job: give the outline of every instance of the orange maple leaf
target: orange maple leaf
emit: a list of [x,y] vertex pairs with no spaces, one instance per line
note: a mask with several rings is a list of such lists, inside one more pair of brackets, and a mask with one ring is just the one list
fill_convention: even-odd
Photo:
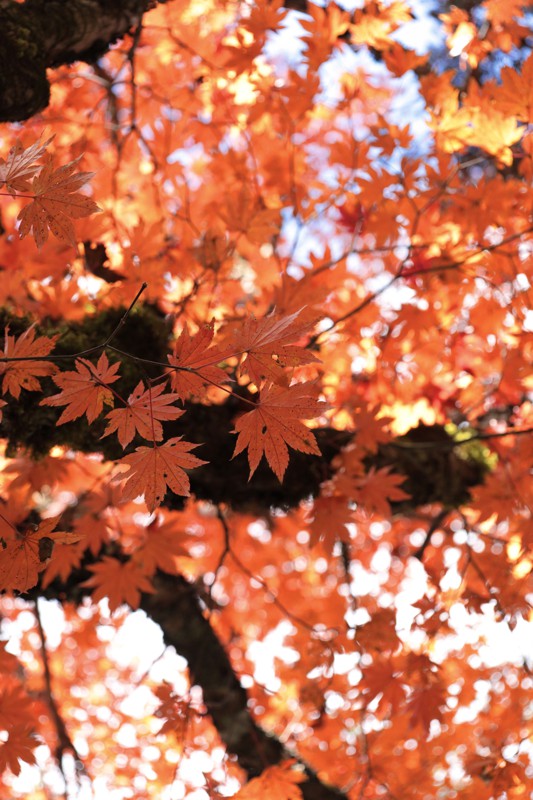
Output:
[[211,346],[213,335],[213,327],[210,325],[202,326],[195,335],[191,336],[186,324],[175,344],[173,354],[168,356],[169,363],[174,369],[171,376],[171,387],[182,400],[190,398],[198,398],[205,394],[206,383],[219,385],[229,381],[228,375],[217,364],[228,355],[217,348]]
[[8,192],[15,196],[17,192],[25,192],[30,188],[29,179],[41,169],[41,165],[34,163],[43,156],[53,137],[42,143],[40,138],[31,146],[24,148],[21,142],[17,141],[14,146],[10,149],[6,159],[0,158],[0,190],[5,185]]
[[303,771],[294,769],[295,761],[291,759],[265,769],[259,777],[251,780],[234,796],[234,800],[267,800],[272,797],[278,800],[300,800],[303,796],[298,784],[306,780]]
[[390,473],[390,467],[384,467],[380,469],[373,467],[362,477],[356,479],[353,496],[357,503],[362,506],[367,513],[375,513],[384,517],[389,517],[391,513],[390,501],[397,501],[408,499],[410,495],[399,487],[405,480],[405,476]]
[[372,453],[377,451],[379,444],[384,443],[390,440],[391,435],[387,428],[392,419],[391,417],[385,416],[378,417],[380,410],[379,406],[369,407],[360,402],[355,402],[353,411],[356,430],[356,445],[364,450]]
[[132,500],[143,494],[146,504],[151,513],[160,505],[166,492],[167,486],[177,495],[188,496],[190,492],[190,482],[185,470],[194,468],[207,463],[188,452],[200,445],[182,441],[180,437],[174,437],[160,445],[138,447],[135,452],[126,456],[118,462],[119,466],[129,466],[129,471],[124,475],[119,473],[114,480],[125,481],[123,488],[123,500]]
[[288,388],[272,385],[263,389],[255,409],[245,413],[236,420],[234,433],[239,433],[233,458],[247,448],[251,479],[264,453],[271,468],[281,482],[288,465],[289,457],[287,445],[304,453],[320,455],[314,434],[299,419],[319,416],[326,404],[316,400],[316,387],[308,382],[296,384]]
[[501,72],[501,86],[497,87],[494,92],[498,105],[498,111],[503,114],[515,116],[517,120],[526,123],[533,123],[533,53],[523,62],[520,73],[513,67],[504,67]]
[[57,422],[58,426],[86,414],[89,423],[92,423],[101,412],[104,404],[113,404],[112,392],[107,385],[115,381],[120,377],[116,373],[119,368],[118,362],[110,366],[106,354],[102,353],[96,366],[86,359],[76,359],[76,371],[66,371],[54,376],[54,381],[63,391],[56,395],[43,399],[40,405],[57,406],[66,406]]
[[380,661],[376,660],[364,669],[362,681],[360,685],[366,701],[368,704],[376,697],[381,696],[380,702],[389,709],[396,710],[405,698],[406,690],[402,681],[402,674],[394,665],[393,660]]
[[[41,576],[40,583],[43,589],[49,586],[55,579],[59,578],[62,583],[66,582],[72,571],[80,566],[86,545],[85,541],[78,547],[74,547],[59,543],[56,547],[56,543],[53,539],[53,556],[47,564],[46,568]],[[78,536],[78,539],[85,538],[81,532]]]
[[356,635],[356,640],[359,645],[366,650],[381,652],[395,651],[401,643],[396,632],[396,614],[393,609],[383,608],[375,612],[370,621],[358,628]]
[[[3,376],[2,391],[10,394],[18,400],[21,388],[31,391],[39,391],[41,387],[38,377],[51,375],[58,368],[50,362],[37,360],[17,361],[0,363],[0,372]],[[10,336],[8,326],[5,330],[4,348],[0,353],[0,358],[11,358],[32,359],[48,355],[54,347],[58,336],[48,337],[42,336],[35,339],[35,331],[34,324],[17,338]]]
[[180,398],[178,394],[162,394],[166,385],[161,384],[153,388],[146,389],[141,381],[130,395],[126,407],[114,409],[105,416],[109,421],[102,438],[116,431],[121,445],[125,448],[137,432],[142,438],[154,441],[159,441],[164,437],[160,420],[172,420],[180,417],[185,411],[168,406]]
[[54,543],[68,544],[80,540],[79,535],[62,531],[52,532],[59,519],[59,515],[43,521],[39,526],[29,528],[21,532],[14,528],[12,537],[0,537],[0,587],[5,590],[24,592],[36,585],[39,572],[45,569],[53,550]]
[[17,668],[20,669],[20,664],[15,663],[15,673],[8,674],[2,676],[2,684],[0,687],[0,730],[8,730],[12,727],[19,726],[28,726],[35,720],[35,704],[25,690],[20,682],[16,680],[13,676],[16,672]]
[[248,352],[239,367],[239,374],[248,373],[252,381],[258,386],[265,380],[284,386],[288,386],[290,379],[283,367],[300,365],[320,361],[315,355],[301,346],[288,345],[301,337],[317,320],[307,318],[299,319],[302,308],[292,314],[284,316],[273,314],[258,320],[252,317],[245,320],[235,338],[235,348],[237,352]]
[[94,200],[76,191],[92,177],[94,173],[88,172],[73,173],[81,157],[55,170],[53,168],[53,158],[50,156],[38,175],[34,176],[29,190],[35,198],[19,212],[18,217],[20,221],[19,234],[22,239],[32,231],[36,243],[39,248],[48,240],[49,230],[58,238],[76,246],[75,232],[71,220],[87,216],[101,210]]
[[94,601],[96,602],[104,598],[108,599],[110,611],[114,611],[120,606],[126,603],[133,609],[138,608],[142,591],[149,593],[154,591],[151,583],[144,571],[134,560],[123,562],[109,556],[104,556],[101,561],[87,568],[94,574],[81,585],[94,588],[92,595]]

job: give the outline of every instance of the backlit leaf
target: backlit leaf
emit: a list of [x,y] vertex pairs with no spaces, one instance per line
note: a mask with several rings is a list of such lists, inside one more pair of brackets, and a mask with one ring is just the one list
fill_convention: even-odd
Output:
[[160,384],[152,388],[145,389],[145,385],[141,381],[129,397],[127,406],[114,409],[105,416],[109,421],[103,436],[107,436],[116,431],[121,445],[124,449],[137,433],[143,438],[159,442],[163,437],[163,430],[160,421],[178,419],[184,412],[171,405],[179,398],[179,394],[164,394],[165,384]]
[[76,246],[75,230],[71,220],[87,216],[100,210],[99,206],[90,198],[76,191],[94,175],[89,172],[74,173],[80,158],[75,160],[54,170],[53,159],[51,155],[38,175],[34,177],[28,190],[35,198],[20,210],[18,217],[20,221],[19,233],[22,238],[32,233],[39,248],[46,242],[50,231],[58,238]]
[[233,458],[247,448],[251,477],[257,468],[264,454],[270,466],[281,482],[289,462],[288,446],[305,453],[320,455],[314,434],[299,420],[316,417],[320,414],[325,405],[316,399],[316,387],[309,383],[300,383],[288,388],[271,385],[262,390],[259,401],[253,410],[245,413],[236,420],[234,432],[238,435]]
[[128,473],[117,475],[116,480],[124,480],[123,491],[123,499],[131,501],[142,494],[150,512],[154,511],[162,502],[168,487],[177,495],[188,496],[190,492],[190,482],[185,470],[194,468],[206,463],[189,452],[200,445],[182,441],[180,437],[174,437],[159,445],[137,447],[135,453],[126,456],[118,462],[119,466],[129,466]]
[[39,391],[41,387],[38,377],[52,375],[57,369],[53,363],[39,360],[39,356],[47,356],[53,349],[58,336],[49,337],[43,336],[35,337],[35,328],[32,326],[17,338],[9,334],[9,328],[5,329],[4,347],[0,354],[0,358],[23,359],[19,361],[15,361],[0,363],[0,373],[3,377],[2,384],[2,391],[10,394],[18,400],[21,388],[31,391]]
[[113,383],[120,377],[116,374],[121,364],[115,363],[110,366],[106,354],[102,353],[96,365],[82,358],[76,360],[76,371],[70,371],[62,372],[54,376],[54,381],[62,390],[59,394],[48,397],[41,401],[41,405],[56,406],[67,406],[62,413],[58,420],[58,425],[74,420],[85,414],[89,423],[93,422],[102,411],[104,404],[109,405],[113,404],[113,395],[107,385]]

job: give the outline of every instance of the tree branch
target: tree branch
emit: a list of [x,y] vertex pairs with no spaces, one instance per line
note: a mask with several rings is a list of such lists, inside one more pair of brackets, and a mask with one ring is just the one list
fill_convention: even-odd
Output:
[[81,60],[91,62],[103,55],[115,41],[139,24],[146,9],[155,4],[154,0],[48,0],[27,0],[22,4],[7,0],[0,0],[0,28],[2,32],[2,46],[0,50],[0,121],[22,121],[43,110],[49,103],[50,91],[45,69]]
[[[249,711],[247,695],[234,672],[226,652],[210,625],[192,585],[181,576],[174,576],[158,573],[154,581],[155,593],[143,596],[141,607],[162,628],[165,644],[172,646],[187,660],[192,681],[202,688],[204,702],[216,728],[230,753],[236,756],[240,765],[250,778],[259,775],[266,767],[294,757],[275,736],[268,734],[255,723]],[[311,769],[304,764],[307,779],[300,787],[306,800],[341,800],[344,796],[342,792],[323,783]]]
[[[294,757],[304,766],[306,781],[300,785],[305,800],[345,800],[345,794],[321,781],[313,770],[285,747],[275,735],[266,732],[256,724],[249,710],[247,694],[235,673],[225,649],[213,629],[206,614],[206,610],[198,596],[194,585],[181,576],[157,572],[153,579],[154,593],[142,595],[141,607],[150,618],[161,627],[165,645],[174,647],[177,653],[187,660],[192,683],[201,687],[206,708],[229,753],[237,758],[239,765],[250,778],[257,776],[267,767]],[[44,589],[38,585],[23,596],[37,603],[39,597],[65,602],[80,603],[91,591],[83,584],[90,574],[86,566],[98,559],[87,553],[83,564],[71,573],[66,583],[57,579]],[[61,743],[58,752],[58,757],[68,748],[76,754],[57,709],[52,704],[51,709]],[[50,675],[47,679],[48,694],[52,699]]]
[[[245,455],[232,458],[235,440],[231,434],[236,416],[247,410],[245,390],[241,387],[235,392],[221,405],[184,404],[186,412],[178,421],[165,423],[165,437],[183,436],[185,440],[201,445],[197,454],[209,463],[190,474],[191,491],[197,498],[260,514],[267,514],[271,508],[294,508],[304,499],[319,495],[321,484],[332,477],[334,459],[353,437],[353,432],[324,428],[314,430],[321,453],[320,457],[292,451],[284,482],[280,483],[263,459],[252,479],[248,481],[249,469]],[[407,476],[403,487],[412,498],[394,506],[405,513],[418,506],[437,502],[446,507],[457,507],[468,500],[468,489],[482,482],[488,466],[478,457],[469,457],[466,451],[468,444],[454,439],[439,425],[419,427],[381,447],[364,461],[367,469],[389,466],[395,472]],[[128,309],[111,309],[77,323],[59,326],[51,322],[37,326],[37,333],[50,336],[61,330],[62,335],[54,351],[54,359],[71,357],[100,350],[112,337],[118,348],[132,355],[121,359],[121,380],[117,387],[123,397],[131,393],[140,380],[160,376],[164,369],[145,363],[148,358],[165,365],[170,346],[167,324],[157,309],[145,304]],[[56,445],[86,453],[102,453],[106,460],[113,461],[125,455],[115,437],[102,438],[106,422],[100,418],[90,426],[84,418],[57,427],[57,412],[54,408],[38,405],[33,392],[22,391],[19,400],[5,406],[0,433],[7,441],[7,455],[13,457],[20,449],[28,451],[35,459],[45,455]],[[8,326],[12,334],[19,335],[31,325],[30,319],[15,317],[5,309],[0,309],[0,331]],[[182,508],[183,498],[168,493],[165,504],[171,508]],[[41,380],[45,395],[55,394],[57,388],[48,377]]]

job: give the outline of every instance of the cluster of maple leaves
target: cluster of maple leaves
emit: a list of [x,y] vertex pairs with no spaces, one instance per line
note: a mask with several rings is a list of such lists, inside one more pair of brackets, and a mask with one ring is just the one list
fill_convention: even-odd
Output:
[[[36,336],[34,326],[16,338],[6,329],[0,364],[3,394],[18,399],[21,391],[40,391],[39,377],[51,376],[61,391],[40,401],[42,405],[65,407],[57,421],[58,426],[85,416],[91,425],[106,407],[104,437],[115,433],[124,450],[136,436],[152,442],[149,446],[140,446],[116,463],[119,469],[126,466],[128,471],[115,477],[123,482],[122,500],[132,500],[143,495],[150,514],[163,502],[167,488],[178,495],[189,496],[190,483],[186,471],[200,466],[206,462],[189,452],[199,446],[175,437],[164,440],[162,422],[179,418],[184,412],[175,403],[204,397],[208,385],[222,387],[232,379],[218,364],[238,359],[237,378],[247,378],[258,388],[257,401],[247,401],[251,409],[238,417],[234,427],[238,436],[234,456],[247,449],[251,478],[264,455],[281,482],[289,462],[288,446],[306,453],[320,455],[314,434],[300,420],[319,416],[325,403],[317,400],[318,389],[311,381],[290,382],[295,368],[318,360],[312,353],[296,343],[316,322],[297,313],[283,316],[272,314],[261,320],[246,319],[226,336],[221,335],[222,345],[213,345],[213,325],[205,325],[192,336],[185,325],[168,360],[171,370],[147,385],[141,381],[126,399],[111,386],[119,379],[120,362],[110,363],[104,350],[95,364],[86,358],[75,358],[75,370],[61,370],[49,359],[58,337]],[[43,245],[50,229],[59,238],[70,241],[74,233],[69,217],[76,218],[99,210],[94,202],[75,191],[91,177],[89,173],[74,174],[75,161],[53,172],[50,159],[40,169],[34,161],[43,156],[49,141],[24,148],[17,142],[0,168],[0,181],[15,197],[18,192],[34,192],[34,199],[19,213],[21,238],[33,229],[36,245]],[[33,587],[46,561],[39,553],[39,544],[55,527],[48,521],[35,530],[19,535],[0,553],[0,575],[3,588],[23,592]],[[53,542],[77,541],[80,537],[54,533]],[[150,590],[145,580],[140,588]]]
[[[64,770],[62,781],[73,796],[87,780],[136,800],[202,791],[213,798],[237,790],[245,774],[221,752],[220,740],[181,664],[171,660],[163,680],[155,661],[142,678],[112,650],[142,598],[155,592],[155,571],[188,578],[249,692],[249,713],[351,800],[450,797],[480,800],[527,798],[531,779],[531,679],[527,648],[533,582],[530,286],[533,70],[521,0],[487,0],[469,11],[453,7],[439,15],[448,68],[439,72],[428,56],[399,43],[413,13],[406,2],[370,0],[351,13],[331,3],[296,15],[281,3],[169,2],[147,13],[138,32],[97,62],[53,70],[51,106],[40,123],[1,129],[0,188],[2,212],[0,303],[12,315],[32,315],[38,322],[17,335],[6,328],[0,353],[1,409],[28,397],[57,412],[57,426],[104,420],[103,437],[115,437],[125,453],[115,464],[59,446],[38,461],[25,451],[1,457],[0,582],[3,618],[13,642],[0,644],[0,781],[6,796],[37,800],[59,796],[55,789],[15,782],[23,764],[55,772],[42,742]],[[292,449],[319,456],[314,424],[352,433],[316,497],[291,510],[237,511],[189,498],[189,469],[202,469],[201,447],[165,433],[165,423],[179,424],[187,401],[221,403],[233,393],[244,410],[234,418],[235,457],[246,451],[251,477],[263,458],[283,482]],[[447,428],[472,443],[492,470],[460,508],[434,503],[407,511],[404,477],[377,463],[378,449],[419,424]],[[60,338],[38,332],[44,317],[64,328],[108,308],[130,308],[146,299],[168,315],[171,351],[154,376],[121,394],[121,378],[129,358],[142,370],[144,360],[118,348],[113,332],[97,347],[66,357],[54,352]],[[239,791],[240,798],[302,798],[303,766],[290,759],[269,768]],[[84,607],[63,604],[56,630],[19,593],[68,581],[83,566]],[[415,83],[427,122],[422,143],[397,117],[405,82]],[[451,443],[402,443],[429,474]],[[287,59],[269,49],[290,22],[303,50]],[[349,61],[351,49],[369,51],[380,61],[375,73]],[[164,506],[168,491],[188,498],[181,512]],[[260,646],[284,639],[273,660]],[[506,645],[486,652],[495,628]],[[492,75],[499,58],[521,60]],[[148,690],[133,711],[124,698]],[[272,668],[261,673],[261,652]]]

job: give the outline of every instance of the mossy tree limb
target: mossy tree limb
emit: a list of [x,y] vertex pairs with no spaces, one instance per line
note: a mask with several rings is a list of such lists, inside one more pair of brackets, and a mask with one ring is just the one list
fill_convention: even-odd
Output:
[[0,0],[0,29],[2,33],[2,44],[0,48],[0,121],[7,122],[22,121],[44,109],[49,103],[50,89],[46,74],[47,69],[80,60],[91,62],[103,55],[113,43],[139,24],[145,11],[154,3],[149,0],[27,0],[22,4],[7,0]]
[[[243,454],[232,460],[235,438],[231,434],[236,416],[250,408],[236,396],[231,396],[222,405],[185,404],[186,413],[177,421],[164,424],[166,437],[182,436],[185,440],[200,444],[197,455],[210,463],[191,472],[191,491],[198,498],[265,515],[273,507],[289,509],[297,506],[303,499],[318,495],[321,484],[333,475],[333,459],[352,438],[352,433],[323,427],[315,432],[322,456],[318,457],[292,451],[285,480],[281,484],[264,461],[249,482],[248,462]],[[402,513],[431,502],[451,508],[457,507],[468,499],[468,489],[482,482],[486,469],[486,464],[465,457],[442,426],[420,426],[394,442],[380,447],[377,453],[368,455],[365,461],[366,468],[389,466],[395,472],[406,476],[405,488],[411,495],[411,500],[401,506]],[[57,427],[58,409],[38,405],[42,395],[23,390],[18,402],[8,402],[0,429],[0,433],[7,441],[7,454],[13,455],[22,448],[36,457],[45,456],[56,444],[86,453],[101,452],[108,461],[118,459],[125,455],[115,436],[101,438],[105,428],[103,417],[90,426],[84,418]],[[135,308],[112,341],[114,345],[136,357],[166,364],[170,349],[169,330],[165,319],[155,307],[145,304]],[[104,343],[124,314],[124,309],[110,309],[76,323],[43,322],[38,329],[43,335],[61,334],[53,354],[59,355],[76,354]],[[140,380],[161,374],[162,368],[141,363],[125,356],[121,361],[121,379],[113,387],[126,398]],[[0,309],[0,331],[8,325],[12,334],[18,335],[29,327],[30,320],[13,317],[6,309]],[[180,508],[184,499],[168,493],[164,504],[172,508]],[[51,379],[42,379],[44,394],[57,394],[57,388]],[[108,356],[115,361],[119,357],[111,351]],[[131,448],[144,442],[140,439],[132,443]],[[425,445],[419,449],[415,446],[421,442]]]

